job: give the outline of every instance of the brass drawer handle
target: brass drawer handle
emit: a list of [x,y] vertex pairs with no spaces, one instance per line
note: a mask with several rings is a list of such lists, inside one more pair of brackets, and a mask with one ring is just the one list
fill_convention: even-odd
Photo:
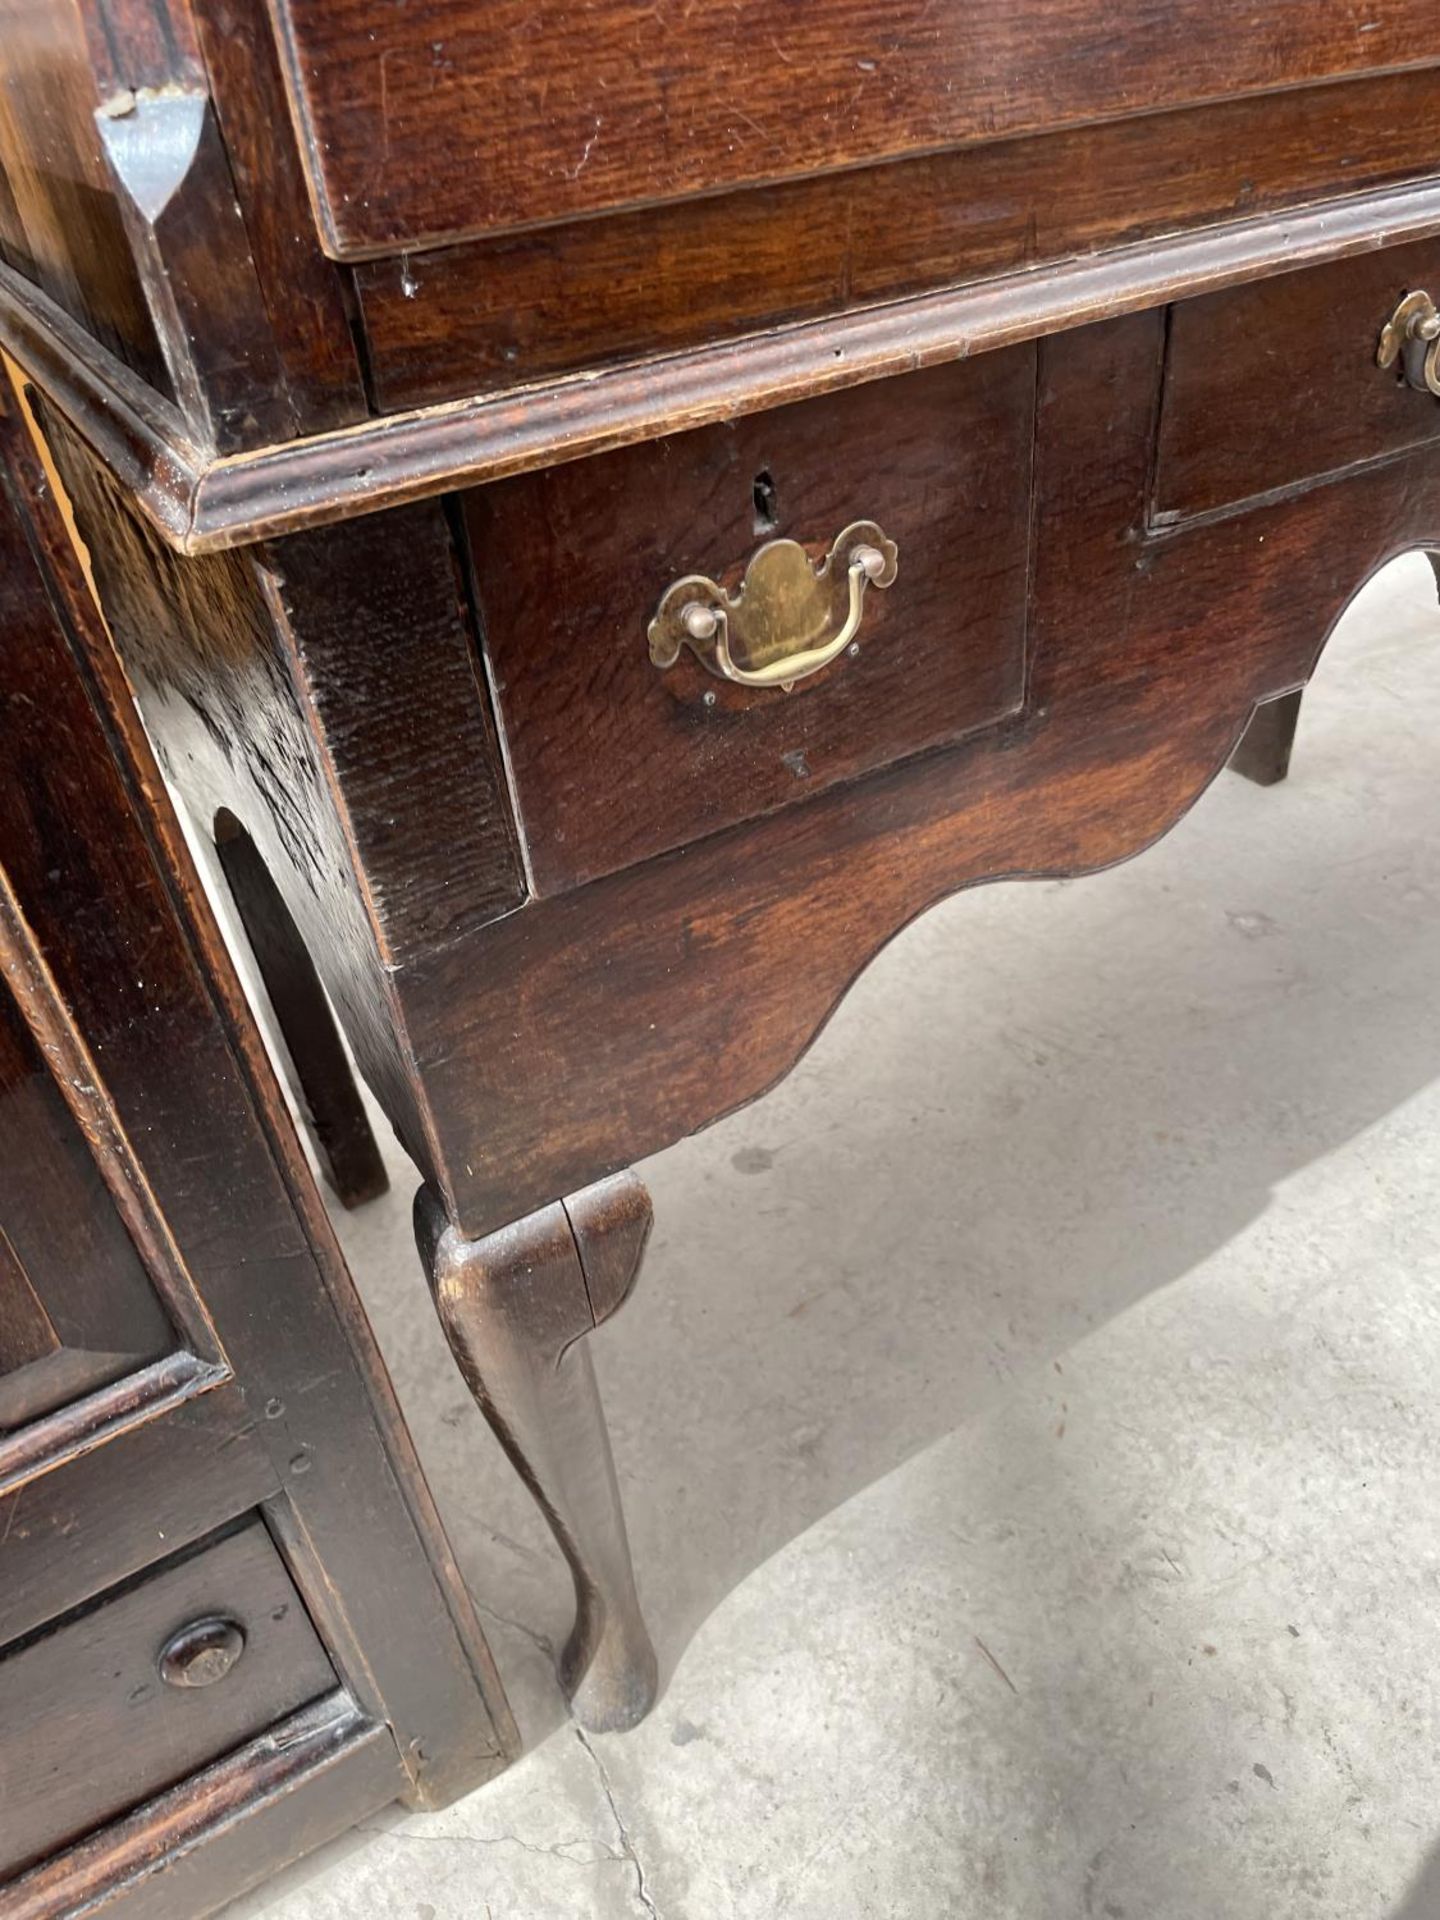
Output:
[[1379,367],[1388,369],[1401,360],[1405,381],[1410,387],[1440,398],[1440,312],[1428,292],[1418,291],[1403,298],[1382,332],[1377,355]]
[[753,554],[738,592],[732,596],[706,576],[685,576],[667,589],[647,630],[651,661],[662,670],[672,666],[686,645],[711,674],[746,687],[792,689],[797,682],[818,672],[851,646],[862,622],[866,587],[888,588],[897,576],[897,549],[874,522],[855,522],[837,536],[823,562],[815,568],[802,545],[785,538],[768,543]]

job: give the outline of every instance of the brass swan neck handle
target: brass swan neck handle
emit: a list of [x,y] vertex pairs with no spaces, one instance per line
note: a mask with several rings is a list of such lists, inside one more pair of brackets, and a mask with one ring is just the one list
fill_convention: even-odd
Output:
[[887,588],[897,576],[897,549],[874,522],[853,522],[835,540],[818,569],[798,542],[786,538],[768,543],[753,555],[738,592],[732,596],[706,576],[688,575],[668,587],[647,630],[651,660],[662,669],[672,666],[685,645],[714,676],[748,687],[790,691],[796,683],[821,671],[853,644],[862,622],[867,587]]
[[1388,369],[1399,361],[1406,386],[1440,398],[1440,311],[1428,292],[1421,290],[1405,295],[1383,330],[1377,353],[1378,366]]

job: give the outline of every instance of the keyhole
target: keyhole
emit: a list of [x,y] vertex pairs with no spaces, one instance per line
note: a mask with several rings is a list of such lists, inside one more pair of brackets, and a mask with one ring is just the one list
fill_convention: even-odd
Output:
[[755,477],[752,489],[752,497],[754,509],[754,529],[757,535],[774,532],[778,524],[778,502],[775,484],[769,469],[762,469]]

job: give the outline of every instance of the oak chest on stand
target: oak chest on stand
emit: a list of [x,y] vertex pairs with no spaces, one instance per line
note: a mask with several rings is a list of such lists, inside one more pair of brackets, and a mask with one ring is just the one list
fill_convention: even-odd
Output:
[[[105,611],[169,778],[223,851],[264,972],[314,964],[362,1069],[421,1172],[418,1241],[457,1360],[557,1530],[579,1601],[563,1677],[587,1726],[632,1724],[656,1690],[585,1333],[617,1308],[636,1277],[650,1209],[628,1166],[760,1094],[794,1063],[858,970],[902,924],[950,891],[999,876],[1082,874],[1136,853],[1172,826],[1227,762],[1275,778],[1324,639],[1351,595],[1389,557],[1440,546],[1440,28],[1432,0],[1167,0],[871,0],[539,8],[500,1],[13,0],[0,143],[8,189],[0,328],[70,495]],[[353,1185],[343,1093],[312,1072],[308,1100],[338,1188]],[[291,1047],[303,1083],[305,1040],[329,1016],[312,993]]]

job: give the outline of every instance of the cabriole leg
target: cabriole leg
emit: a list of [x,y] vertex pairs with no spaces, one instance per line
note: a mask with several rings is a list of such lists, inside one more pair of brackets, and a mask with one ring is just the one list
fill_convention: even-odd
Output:
[[506,1452],[539,1503],[569,1564],[576,1591],[576,1621],[560,1662],[560,1679],[577,1721],[594,1732],[632,1728],[653,1704],[657,1682],[656,1658],[640,1613],[613,1460],[585,1335],[619,1308],[633,1286],[652,1218],[648,1194],[636,1177],[624,1174],[600,1183],[479,1240],[467,1240],[448,1222],[440,1198],[426,1185],[416,1196],[416,1234],[440,1317],[462,1373]]

